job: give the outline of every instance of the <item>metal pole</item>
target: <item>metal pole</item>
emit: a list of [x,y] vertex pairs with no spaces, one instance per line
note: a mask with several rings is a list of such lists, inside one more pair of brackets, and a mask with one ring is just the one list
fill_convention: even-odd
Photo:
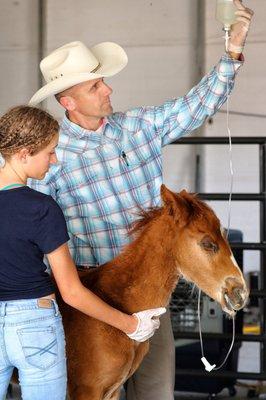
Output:
[[[39,64],[42,59],[43,59],[44,53],[44,46],[45,32],[45,28],[46,0],[39,0],[38,3],[38,21],[39,27],[38,48],[38,56]],[[43,78],[39,66],[38,67],[38,80],[39,88],[42,87],[43,83]],[[42,106],[43,102],[39,104]]]
[[[259,156],[260,178],[260,191],[264,198],[260,202],[260,243],[264,242],[266,239],[266,196],[265,198],[266,190],[266,162],[265,143],[259,145]],[[264,270],[265,266],[266,257],[266,253],[265,249],[262,249],[260,255],[260,271],[261,281],[260,286],[263,291],[266,289],[266,275]],[[261,310],[261,332],[265,333],[266,329],[266,302],[265,298],[260,298],[259,302]],[[265,343],[260,343],[260,364],[261,372],[263,375],[266,371],[266,348]]]
[[[192,80],[193,86],[199,82],[203,76],[205,71],[205,30],[206,26],[205,9],[206,8],[204,0],[197,0],[197,14],[196,33],[194,50],[195,58],[195,62],[194,75]],[[194,150],[195,164],[195,176],[194,187],[193,189],[196,193],[202,191],[202,184],[203,166],[201,161],[204,157],[203,156],[204,148],[201,146],[195,145],[193,149]],[[197,129],[197,136],[201,138],[204,134],[204,126]],[[191,6],[194,7],[193,1]]]

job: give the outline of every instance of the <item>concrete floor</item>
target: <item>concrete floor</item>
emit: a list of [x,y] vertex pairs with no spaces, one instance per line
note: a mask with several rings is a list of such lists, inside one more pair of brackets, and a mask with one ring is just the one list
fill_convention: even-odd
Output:
[[[228,394],[228,390],[226,389],[219,394],[213,399],[222,400],[242,400],[247,398],[247,389],[239,388],[237,388],[237,395],[234,397],[229,397]],[[209,395],[203,394],[187,393],[183,393],[179,392],[175,394],[175,400],[207,400]],[[259,399],[258,397],[254,397],[253,400],[255,400]]]
[[[240,387],[236,387],[237,393],[236,397],[228,397],[228,390],[226,389],[219,394],[215,399],[220,400],[242,400],[247,398],[247,389],[245,388]],[[175,395],[175,400],[207,400],[208,396],[203,394],[187,393],[176,392]],[[13,396],[14,397],[8,397],[9,400],[21,400],[20,392],[18,387],[14,385]],[[266,399],[266,395],[265,393],[265,397],[253,397],[253,400],[264,399]]]

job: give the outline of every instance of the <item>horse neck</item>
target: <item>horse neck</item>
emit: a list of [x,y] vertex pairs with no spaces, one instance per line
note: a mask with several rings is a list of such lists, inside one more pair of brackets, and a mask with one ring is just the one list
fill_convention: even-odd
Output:
[[176,246],[175,234],[173,224],[161,217],[156,221],[148,224],[138,238],[127,247],[114,261],[115,266],[114,270],[117,275],[117,283],[119,287],[119,296],[123,305],[127,310],[132,312],[143,309],[164,306],[168,304],[172,292],[178,280],[178,271],[173,251]]

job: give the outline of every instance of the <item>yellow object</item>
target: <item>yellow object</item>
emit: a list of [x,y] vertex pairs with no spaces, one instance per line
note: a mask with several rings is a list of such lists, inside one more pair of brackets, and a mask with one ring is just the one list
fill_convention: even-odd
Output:
[[245,325],[243,328],[243,333],[246,334],[254,334],[259,335],[261,332],[260,326],[258,325]]

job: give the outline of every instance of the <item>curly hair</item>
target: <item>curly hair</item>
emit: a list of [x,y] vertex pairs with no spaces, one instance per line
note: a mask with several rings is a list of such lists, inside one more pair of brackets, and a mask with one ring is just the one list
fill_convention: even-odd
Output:
[[38,108],[23,105],[12,108],[0,118],[0,153],[5,158],[9,157],[17,152],[22,148],[27,148],[32,156],[37,153],[49,144],[53,137],[59,131],[59,123],[47,112]]

